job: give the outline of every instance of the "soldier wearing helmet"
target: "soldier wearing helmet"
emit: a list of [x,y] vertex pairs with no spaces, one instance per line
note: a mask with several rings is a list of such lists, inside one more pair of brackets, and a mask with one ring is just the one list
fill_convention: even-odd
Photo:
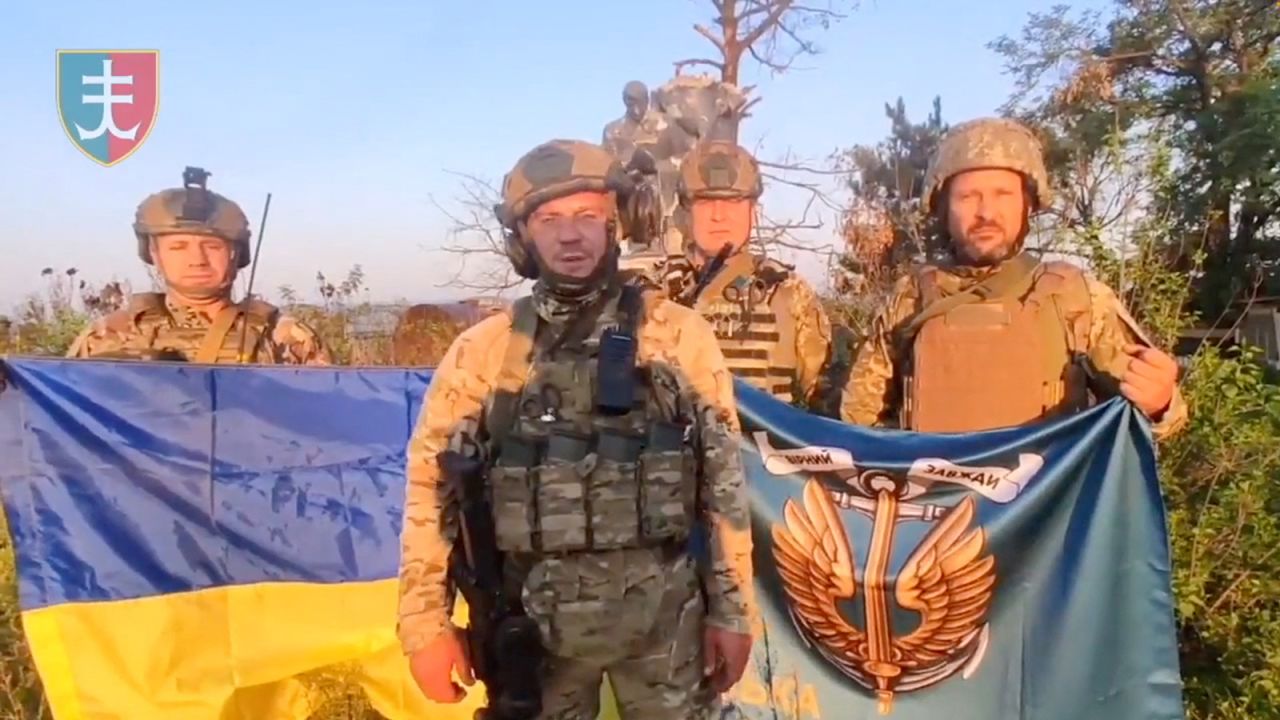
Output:
[[1112,290],[1082,268],[1062,261],[1044,262],[1023,249],[1033,215],[1048,208],[1052,199],[1041,146],[1029,128],[1008,119],[982,118],[955,126],[943,139],[926,173],[922,203],[937,223],[949,252],[945,261],[916,268],[898,282],[887,304],[879,312],[852,368],[840,412],[845,421],[864,425],[885,424],[922,432],[964,432],[1016,426],[1087,408],[1095,400],[1121,393],[1154,422],[1153,435],[1163,439],[1186,423],[1186,408],[1176,388],[1177,365],[1169,355],[1155,348]]
[[745,149],[728,141],[706,141],[697,145],[682,163],[679,187],[680,217],[686,236],[684,264],[689,274],[674,294],[678,301],[699,311],[712,325],[731,371],[743,380],[785,402],[816,408],[821,375],[830,355],[832,331],[830,321],[811,286],[788,265],[750,253],[748,245],[763,184],[756,160]]
[[77,337],[66,355],[75,358],[163,359],[207,363],[329,364],[328,354],[316,333],[302,322],[281,313],[273,305],[254,299],[236,303],[231,300],[232,285],[239,271],[250,264],[250,230],[246,216],[237,204],[205,188],[209,173],[189,166],[184,173],[184,186],[151,194],[138,206],[133,227],[141,260],[154,267],[165,283],[165,292],[135,294],[124,307],[94,322]]
[[[483,498],[497,551],[503,557],[506,594],[501,602],[545,651],[543,657],[499,658],[500,663],[522,662],[538,674],[542,689],[531,717],[596,718],[602,674],[607,671],[623,717],[707,718],[716,696],[740,680],[750,650],[749,615],[752,581],[750,522],[732,381],[711,329],[695,312],[622,280],[616,267],[630,185],[621,165],[604,148],[581,141],[553,140],[530,150],[506,176],[496,214],[504,229],[507,256],[518,275],[534,281],[532,293],[466,330],[451,344],[432,379],[407,450],[407,485],[400,577],[399,636],[414,677],[428,699],[445,703],[459,702],[464,691],[451,681],[453,670],[469,684],[474,679],[467,635],[450,623],[449,563],[455,546],[476,549],[479,539],[457,539],[458,505],[447,498]],[[695,525],[707,530],[709,562],[695,562],[688,542]],[[473,461],[469,484],[441,469],[459,456]],[[489,695],[490,707],[505,705],[500,691]]]

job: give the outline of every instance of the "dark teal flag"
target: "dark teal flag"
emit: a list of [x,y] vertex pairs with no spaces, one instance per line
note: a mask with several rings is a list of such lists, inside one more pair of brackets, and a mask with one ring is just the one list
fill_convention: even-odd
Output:
[[[1119,398],[1073,417],[1029,428],[956,435],[925,435],[854,427],[804,413],[738,383],[744,459],[752,498],[758,607],[754,658],[721,715],[725,718],[813,718],[921,720],[1168,720],[1183,717],[1165,518],[1147,421]],[[248,587],[394,584],[404,487],[404,448],[431,371],[390,368],[260,368],[9,358],[0,403],[0,493],[17,547],[24,616]],[[107,627],[96,637],[104,659],[130,648],[136,629]],[[352,613],[306,632],[346,639],[372,621]],[[114,665],[105,661],[81,676],[109,689]],[[385,617],[371,620],[389,636],[396,619],[389,603]],[[59,676],[62,694],[78,692]]]
[[861,428],[813,417],[739,384],[738,392],[752,496],[758,603],[761,610],[754,659],[724,718],[813,718],[921,720],[1164,720],[1183,717],[1166,524],[1148,423],[1131,405],[1119,398],[1070,418],[1026,428],[953,435],[931,435]]

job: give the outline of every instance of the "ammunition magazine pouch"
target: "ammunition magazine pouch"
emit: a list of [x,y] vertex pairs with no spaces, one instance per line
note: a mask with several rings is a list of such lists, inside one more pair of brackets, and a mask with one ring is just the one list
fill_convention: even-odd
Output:
[[690,480],[697,468],[694,450],[684,439],[685,429],[672,423],[657,423],[647,436],[629,436],[605,429],[591,437],[556,434],[538,440],[509,435],[497,462],[491,467],[488,484],[500,551],[549,554],[682,545],[691,535],[695,485]]
[[[695,515],[697,459],[689,426],[677,418],[657,417],[641,399],[654,389],[636,386],[636,406],[629,412],[606,415],[595,409],[585,421],[549,424],[522,422],[518,414],[528,384],[538,319],[530,300],[524,297],[513,308],[513,326],[495,394],[486,415],[491,451],[487,485],[499,550],[504,552],[551,554],[684,544],[691,532]],[[584,392],[583,363],[564,365],[551,363],[541,369],[553,386]],[[621,335],[635,337],[642,299],[637,288],[624,287],[620,301]],[[599,378],[613,378],[623,371],[597,368]],[[576,412],[588,411],[581,397],[568,405]],[[623,353],[627,367],[635,371],[636,357]],[[597,400],[605,391],[596,387],[590,392]],[[606,363],[608,354],[602,350],[599,363]],[[530,433],[529,427],[547,428]]]

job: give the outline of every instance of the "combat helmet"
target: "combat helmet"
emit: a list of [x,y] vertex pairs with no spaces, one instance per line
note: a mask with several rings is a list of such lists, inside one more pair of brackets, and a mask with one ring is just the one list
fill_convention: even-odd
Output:
[[238,268],[246,267],[250,261],[250,229],[247,217],[237,203],[206,189],[206,181],[210,173],[200,168],[188,167],[183,172],[183,187],[166,189],[149,196],[138,205],[133,226],[138,243],[138,254],[145,263],[152,264],[149,243],[151,236],[173,233],[193,233],[219,237],[231,243],[235,250]]
[[1046,209],[1051,203],[1052,197],[1041,144],[1028,127],[1015,121],[1003,118],[988,117],[968,121],[955,126],[943,137],[926,172],[922,196],[923,210],[927,213],[933,212],[937,193],[949,178],[968,170],[996,168],[1008,169],[1022,174],[1030,183],[1033,197],[1033,213]]
[[[615,192],[621,202],[630,195],[633,185],[624,169],[614,156],[602,147],[585,141],[557,139],[539,145],[520,158],[510,172],[503,179],[502,202],[494,206],[495,214],[503,229],[505,252],[514,269],[522,278],[535,279],[539,272],[536,261],[521,236],[520,225],[541,203],[580,192]],[[611,238],[617,243],[618,223],[613,221],[610,232]]]
[[681,163],[681,173],[677,189],[681,204],[687,206],[698,198],[745,198],[756,200],[763,192],[763,183],[757,160],[747,151],[733,142],[721,140],[703,141],[694,147]]

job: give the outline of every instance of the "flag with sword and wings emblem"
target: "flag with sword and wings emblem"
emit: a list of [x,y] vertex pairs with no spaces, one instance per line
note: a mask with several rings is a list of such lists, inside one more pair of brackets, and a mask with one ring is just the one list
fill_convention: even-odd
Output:
[[742,391],[745,459],[752,491],[758,607],[754,658],[721,718],[864,718],[973,720],[1170,719],[1183,717],[1165,527],[1148,433],[1131,407],[1119,401],[1041,427],[962,435],[921,435],[865,429],[829,422]]

